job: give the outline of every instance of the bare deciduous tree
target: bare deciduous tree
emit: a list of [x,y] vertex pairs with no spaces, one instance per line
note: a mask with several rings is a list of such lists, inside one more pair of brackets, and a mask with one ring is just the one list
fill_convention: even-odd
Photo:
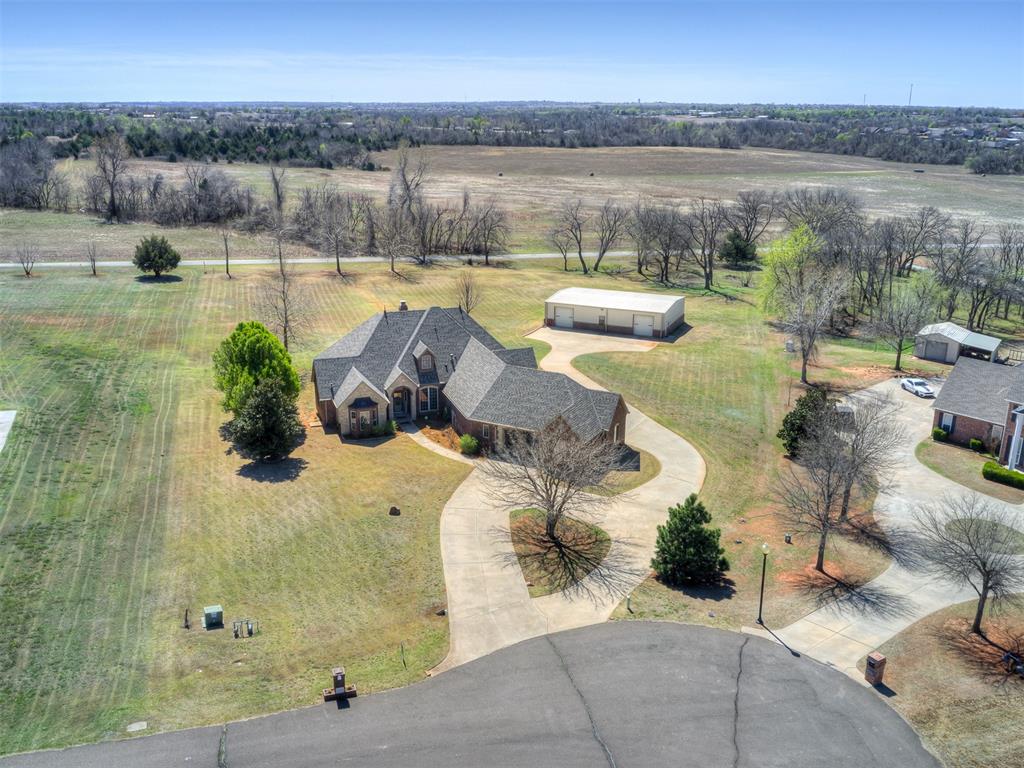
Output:
[[35,265],[39,257],[39,251],[33,246],[25,244],[16,247],[14,260],[22,267],[25,277],[31,277]]
[[593,268],[595,272],[599,269],[601,262],[606,255],[618,242],[625,228],[629,213],[611,200],[607,200],[599,211],[597,219],[597,236],[598,246]]
[[843,228],[860,224],[862,204],[855,196],[843,189],[831,187],[822,187],[816,188],[804,187],[790,190],[781,199],[781,212],[790,227],[807,226],[818,236],[827,239],[835,232]]
[[896,416],[899,406],[892,398],[870,392],[849,397],[848,404],[853,409],[834,420],[845,451],[845,465],[843,469],[842,495],[839,519],[844,522],[848,517],[853,489],[858,486],[862,491],[877,491],[894,469],[894,453],[904,439],[905,431]]
[[454,292],[457,304],[461,308],[469,315],[480,303],[483,297],[483,292],[472,272],[464,270],[460,272],[455,281]]
[[745,241],[749,243],[756,243],[777,216],[779,203],[776,193],[763,190],[739,191],[734,204],[727,208],[726,214],[730,225],[738,230]]
[[130,150],[123,137],[116,133],[109,133],[94,143],[97,171],[104,187],[106,199],[106,221],[120,220],[121,214],[120,206],[121,186],[127,171],[127,163],[130,156]]
[[548,240],[554,246],[563,259],[563,271],[568,272],[568,255],[571,244],[571,239],[567,232],[557,225],[549,231]]
[[872,321],[872,329],[875,336],[894,349],[896,353],[895,370],[900,371],[903,352],[913,345],[916,334],[924,326],[934,321],[937,311],[938,295],[933,282],[927,279],[920,279],[910,286],[900,286],[887,295],[882,295],[880,304]]
[[510,437],[507,446],[498,446],[480,467],[491,481],[494,500],[509,510],[535,508],[545,513],[545,533],[552,542],[558,542],[558,524],[565,517],[591,518],[611,497],[601,494],[601,489],[607,489],[609,472],[617,466],[620,449],[611,442],[600,440],[586,442],[579,440],[563,422],[558,421],[534,436],[518,433]]
[[1013,526],[1018,525],[1017,516],[1003,506],[974,493],[957,497],[947,497],[936,504],[923,507],[915,513],[921,544],[921,554],[935,571],[959,585],[968,585],[979,595],[971,632],[981,634],[983,617],[988,602],[1009,599],[1024,589],[1024,559],[1018,554],[1019,535]]
[[286,169],[278,166],[270,166],[269,170],[271,186],[272,200],[277,217],[279,221],[283,218],[284,207],[286,199],[286,192],[285,181]]
[[225,268],[225,273],[229,279],[231,279],[230,268],[229,243],[229,234],[228,230],[222,230],[221,234],[222,236],[224,248]]
[[274,275],[265,279],[260,288],[260,292],[257,298],[257,308],[266,325],[279,337],[287,351],[306,331],[310,322],[308,297],[304,286],[298,282],[292,270],[283,264],[281,269]]
[[589,269],[583,254],[584,231],[591,216],[584,210],[581,199],[563,201],[556,212],[555,217],[554,232],[551,239],[567,240],[574,246],[584,274],[589,274]]
[[388,206],[374,216],[373,232],[374,236],[374,242],[377,254],[388,261],[392,273],[397,275],[396,262],[402,259],[415,257],[416,251],[416,245],[399,209],[392,206]]
[[710,290],[714,279],[714,264],[727,224],[725,209],[720,201],[701,197],[694,200],[686,217],[682,218],[688,233],[686,249],[690,257],[702,271],[705,289]]
[[89,242],[87,245],[86,254],[86,258],[91,270],[92,276],[97,276],[97,264],[98,258],[96,246],[94,242]]

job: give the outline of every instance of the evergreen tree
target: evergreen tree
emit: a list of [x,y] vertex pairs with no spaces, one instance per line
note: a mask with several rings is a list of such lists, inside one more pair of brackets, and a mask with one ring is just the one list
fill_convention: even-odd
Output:
[[799,443],[806,435],[810,426],[816,418],[820,416],[828,405],[828,399],[824,389],[816,388],[811,388],[797,400],[792,411],[785,416],[781,427],[776,436],[781,440],[788,455],[795,458],[799,452]]
[[733,228],[726,236],[720,251],[720,257],[724,262],[734,265],[747,265],[755,262],[757,249],[755,244],[744,239],[738,228]]
[[712,517],[694,493],[681,504],[668,509],[669,518],[665,524],[658,526],[656,549],[651,565],[660,580],[668,585],[700,584],[715,583],[730,567],[720,544],[720,529],[708,527]]
[[229,434],[241,451],[259,460],[280,458],[288,455],[298,443],[303,431],[294,399],[285,394],[282,382],[273,378],[265,378],[256,385],[242,407],[238,415],[228,426]]
[[138,269],[144,272],[151,272],[157,277],[166,272],[170,272],[177,267],[180,261],[180,257],[176,250],[171,247],[165,237],[153,235],[145,238],[136,247],[133,262]]
[[224,393],[223,407],[238,416],[250,394],[261,381],[269,379],[274,381],[288,399],[294,401],[300,392],[300,381],[289,354],[278,338],[259,322],[250,321],[237,324],[235,329],[220,345],[213,355],[216,388]]

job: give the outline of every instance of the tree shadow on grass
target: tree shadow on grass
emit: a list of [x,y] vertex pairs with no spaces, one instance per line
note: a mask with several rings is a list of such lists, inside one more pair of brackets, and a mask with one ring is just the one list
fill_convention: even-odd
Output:
[[795,589],[810,597],[818,608],[832,604],[859,613],[891,618],[904,614],[913,605],[911,600],[864,580],[839,578],[830,574],[813,570],[796,575],[788,581]]
[[135,281],[139,283],[156,284],[171,284],[181,282],[183,278],[178,275],[163,274],[158,277],[154,275],[143,274],[136,277]]
[[909,530],[898,527],[889,527],[883,530],[873,517],[851,517],[843,521],[838,531],[844,538],[879,552],[889,557],[897,564],[909,570],[921,570],[928,563],[923,554],[921,540]]
[[297,479],[309,463],[306,459],[290,457],[275,461],[252,461],[241,466],[237,471],[238,475],[247,479],[265,483],[276,483],[293,481]]
[[623,598],[645,574],[628,563],[628,551],[633,546],[629,541],[618,540],[613,543],[601,529],[574,521],[574,525],[560,524],[558,541],[547,537],[542,521],[519,519],[513,530],[497,528],[492,531],[494,535],[513,544],[513,551],[501,553],[498,557],[506,567],[519,567],[526,579],[536,585],[545,587],[549,593],[561,593],[570,600],[589,599],[596,603],[606,597]]
[[985,634],[980,635],[970,632],[968,620],[958,620],[933,629],[935,636],[940,646],[963,662],[973,673],[988,683],[1002,687],[1015,686],[1015,690],[1024,690],[1024,680],[1014,666],[1024,660],[1024,632],[1008,630],[998,625],[990,624]]
[[718,602],[732,599],[736,591],[735,582],[730,578],[723,576],[717,582],[709,584],[691,584],[675,585],[667,584],[660,579],[656,580],[668,589],[675,591],[696,600]]

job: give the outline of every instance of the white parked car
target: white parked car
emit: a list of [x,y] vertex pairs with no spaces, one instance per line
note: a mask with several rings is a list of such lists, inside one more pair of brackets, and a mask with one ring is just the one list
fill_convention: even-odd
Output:
[[904,378],[901,384],[902,388],[919,397],[926,398],[935,397],[935,390],[924,380],[917,378]]

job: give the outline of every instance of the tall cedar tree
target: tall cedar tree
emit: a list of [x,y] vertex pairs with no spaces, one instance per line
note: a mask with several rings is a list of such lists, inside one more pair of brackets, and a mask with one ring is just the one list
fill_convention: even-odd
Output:
[[144,272],[151,272],[157,277],[176,268],[180,261],[180,257],[176,250],[170,246],[165,237],[155,235],[144,238],[135,249],[133,264],[140,270]]
[[220,345],[213,355],[216,388],[224,393],[223,407],[238,416],[254,388],[263,380],[274,380],[288,399],[294,401],[299,394],[300,382],[290,356],[278,338],[259,322],[251,321],[238,324],[235,329]]
[[746,241],[738,229],[734,228],[726,235],[720,251],[720,257],[723,262],[733,265],[745,265],[753,263],[756,259],[756,244]]
[[651,562],[652,567],[661,581],[670,585],[699,584],[715,583],[730,567],[720,544],[720,529],[709,527],[711,516],[695,494],[691,494],[682,505],[676,505],[668,510],[669,518],[665,524],[658,526],[658,531],[655,555]]
[[297,445],[303,432],[294,398],[287,396],[283,390],[283,382],[273,378],[265,378],[256,385],[236,418],[231,421],[228,427],[229,434],[241,451],[259,460],[274,460],[288,455]]

